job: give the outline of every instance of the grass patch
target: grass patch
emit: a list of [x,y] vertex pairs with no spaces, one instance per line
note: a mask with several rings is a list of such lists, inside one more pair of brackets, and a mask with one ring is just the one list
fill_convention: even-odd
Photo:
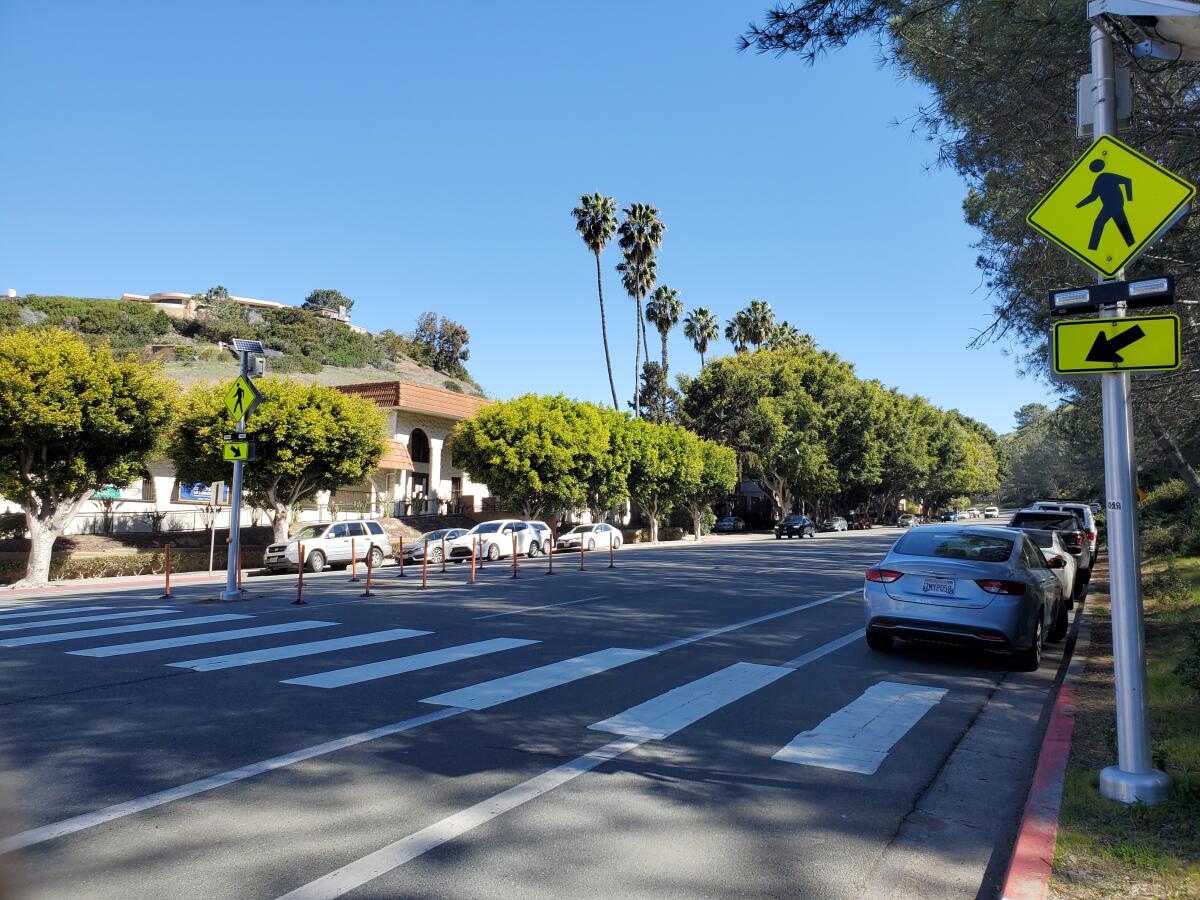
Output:
[[1099,769],[1116,761],[1116,732],[1113,691],[1110,618],[1107,594],[1090,595],[1093,615],[1092,645],[1087,670],[1077,693],[1076,729],[1064,787],[1063,805],[1051,884],[1051,896],[1067,898],[1129,897],[1200,898],[1200,693],[1182,682],[1174,667],[1193,649],[1187,635],[1188,627],[1200,627],[1200,556],[1168,561],[1162,560],[1144,567],[1146,653],[1154,764],[1173,777],[1175,791],[1169,800],[1154,807],[1128,806],[1104,799],[1098,792]]

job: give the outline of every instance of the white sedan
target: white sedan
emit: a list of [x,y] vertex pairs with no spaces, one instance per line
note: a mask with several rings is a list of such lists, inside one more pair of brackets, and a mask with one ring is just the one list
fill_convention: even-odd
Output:
[[559,536],[557,546],[560,552],[573,550],[578,551],[582,543],[585,550],[607,549],[611,546],[614,550],[620,548],[622,541],[621,533],[614,527],[606,523],[579,525]]
[[1062,588],[1062,595],[1070,608],[1084,586],[1078,575],[1078,565],[1076,559],[1062,541],[1058,533],[1050,530],[1036,529],[1020,529],[1025,531],[1040,549],[1048,565],[1052,569]]

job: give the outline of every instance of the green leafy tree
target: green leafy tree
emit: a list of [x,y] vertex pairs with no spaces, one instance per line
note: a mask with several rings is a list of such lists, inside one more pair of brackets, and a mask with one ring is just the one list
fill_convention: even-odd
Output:
[[302,307],[311,310],[327,309],[336,311],[341,307],[348,312],[354,305],[355,301],[335,289],[315,289],[303,301]]
[[712,504],[728,495],[736,487],[738,476],[736,453],[732,449],[698,437],[687,431],[687,452],[690,456],[688,465],[683,467],[683,479],[680,485],[680,499],[691,514],[695,540],[701,541],[704,513]]
[[639,398],[641,404],[638,417],[657,423],[675,422],[678,417],[678,407],[681,397],[680,393],[669,384],[659,363],[651,360],[643,364]]
[[674,507],[685,499],[685,486],[696,481],[699,477],[696,469],[702,466],[704,460],[694,452],[688,452],[695,437],[684,429],[674,425],[658,424],[635,418],[630,424],[633,453],[629,479],[629,492],[650,522],[650,542],[657,542],[660,519],[669,514]]
[[609,409],[597,407],[600,420],[598,427],[605,440],[602,444],[589,444],[591,456],[586,460],[585,490],[587,506],[595,520],[599,521],[629,500],[629,478],[633,455],[633,435],[628,414]]
[[635,394],[633,407],[636,415],[640,407],[641,354],[646,342],[643,318],[643,300],[657,283],[657,267],[656,254],[662,243],[665,227],[659,218],[658,210],[649,204],[635,203],[623,210],[625,217],[618,228],[619,242],[625,260],[616,267],[622,274],[622,282],[626,291],[635,301],[636,313]]
[[[677,291],[665,285],[661,285],[655,291],[646,308],[646,320],[655,326],[659,333],[661,341],[661,370],[664,384],[669,384],[668,343],[669,333],[679,322],[683,314],[683,304],[678,295]],[[661,416],[666,417],[666,396],[664,391],[661,401]]]
[[418,318],[410,345],[411,351],[417,360],[443,373],[455,375],[466,375],[462,362],[470,358],[468,345],[470,338],[467,328],[446,317],[440,317],[434,312],[424,312]]
[[619,409],[608,343],[600,257],[607,244],[613,237],[617,229],[616,199],[595,193],[581,196],[580,205],[571,210],[576,222],[576,229],[585,244],[594,254],[602,336],[608,374],[614,409]]
[[691,342],[693,347],[700,356],[702,369],[705,364],[705,354],[708,350],[711,342],[718,340],[720,336],[719,322],[713,312],[705,307],[699,307],[689,313],[684,323],[684,334]]
[[457,465],[496,494],[509,507],[521,510],[528,519],[586,506],[590,501],[603,506],[619,493],[610,480],[595,473],[596,459],[609,450],[610,440],[598,407],[573,401],[561,395],[543,397],[530,394],[509,401],[492,404],[457,425],[451,438],[451,449]]
[[170,419],[173,391],[157,369],[131,360],[117,361],[106,348],[91,349],[77,336],[59,329],[24,329],[0,335],[0,495],[22,507],[31,541],[25,576],[16,586],[33,587],[47,583],[54,543],[94,491],[109,485],[124,486],[142,475]]
[[[243,485],[253,505],[272,511],[275,540],[286,541],[291,511],[300,501],[311,500],[320,491],[331,491],[363,482],[375,468],[382,456],[385,419],[372,402],[330,388],[270,377],[256,381],[264,399],[248,419],[247,426],[256,443],[256,459],[243,467]],[[236,429],[236,420],[227,412],[222,398],[229,385],[194,387],[183,399],[182,408],[168,448],[180,480],[208,483],[228,478],[230,464],[224,461],[222,435]]]

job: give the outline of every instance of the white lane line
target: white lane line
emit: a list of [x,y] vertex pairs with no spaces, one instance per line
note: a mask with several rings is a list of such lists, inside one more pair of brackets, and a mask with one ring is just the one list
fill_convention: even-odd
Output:
[[15,613],[0,614],[0,620],[8,620],[31,617],[106,610],[112,608],[105,606],[81,606],[83,607],[59,608],[43,608]]
[[791,668],[739,662],[646,701],[608,719],[589,725],[590,729],[649,740],[661,740],[722,707],[792,672]]
[[434,651],[361,665],[285,680],[281,683],[330,689],[382,678],[533,644],[539,642],[535,640],[508,638],[499,638],[454,646]]
[[816,728],[802,732],[772,757],[780,761],[862,774],[874,774],[883,763],[892,747],[947,693],[947,689],[884,681],[870,687],[861,696],[823,720]]
[[422,703],[481,710],[543,691],[655,655],[653,651],[618,648],[610,648],[594,652],[423,699]]
[[236,614],[222,614],[117,626],[18,637],[0,640],[0,647],[9,648],[122,634],[174,628],[192,625],[205,625],[250,618],[250,615]]
[[650,648],[655,652],[663,652],[720,635],[828,603],[861,592],[861,587],[819,599],[735,623],[706,630],[690,637],[678,639]]
[[509,611],[473,617],[474,620],[481,620],[527,613],[539,610],[577,604],[594,600],[604,599],[604,595],[589,597],[557,603],[525,608]]
[[274,625],[210,632],[139,642],[104,646],[67,652],[71,655],[95,657],[107,657],[148,652],[176,647],[228,641],[333,626],[341,623],[312,620],[304,620]]
[[404,732],[414,728],[463,713],[463,709],[445,708],[408,719],[322,743],[240,767],[184,784],[0,839],[0,855],[29,847],[137,813],[209,791],[268,772],[364,743]]
[[791,668],[799,668],[827,654],[850,644],[865,637],[865,629],[858,629],[824,645],[811,652],[803,654],[781,665]]
[[401,628],[359,634],[340,638],[269,648],[177,662],[167,664],[174,667],[188,668],[197,671],[209,671],[319,654],[347,648],[364,646],[427,635],[432,632]]
[[[615,759],[645,743],[649,737],[626,737],[610,743],[493,796],[329,873],[282,896],[278,900],[333,900],[482,825],[564,784],[604,763]],[[787,667],[753,666],[757,669],[782,669],[779,675],[766,679],[766,673],[746,674],[747,682],[760,679],[766,685],[794,669]],[[809,654],[815,660],[845,645],[840,638]],[[682,724],[690,724],[708,713],[699,706],[692,707],[695,718]]]
[[170,609],[145,609],[147,610],[71,617],[61,619],[43,620],[36,622],[25,622],[0,626],[0,632],[10,632],[20,630],[26,630],[89,622],[177,614],[180,610]]
[[324,900],[338,897],[505,813],[514,809],[639,746],[644,740],[627,738],[612,742],[524,782],[442,820],[282,896],[279,900]]

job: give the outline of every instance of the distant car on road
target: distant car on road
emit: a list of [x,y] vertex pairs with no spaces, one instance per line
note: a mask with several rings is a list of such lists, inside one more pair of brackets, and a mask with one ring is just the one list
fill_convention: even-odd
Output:
[[952,511],[944,514],[940,517],[942,522],[957,522],[960,518],[960,514]]
[[1097,529],[1092,504],[1082,501],[1058,500],[1038,500],[1032,506],[1036,509],[1061,510],[1068,510],[1077,512],[1087,534],[1092,557],[1095,557],[1097,549]]
[[443,549],[447,560],[451,558],[450,554],[457,541],[468,534],[468,530],[461,528],[451,528],[449,529],[439,529],[422,534],[419,539],[411,541],[405,541],[403,547],[403,559],[406,564],[419,562],[424,558],[427,545],[429,554],[428,561],[432,563],[441,563],[443,556]]
[[1059,534],[1063,544],[1075,559],[1084,579],[1088,579],[1093,563],[1093,556],[1087,537],[1086,527],[1075,510],[1034,508],[1018,510],[1009,522],[1010,527],[1026,529],[1050,530]]
[[1085,584],[1080,572],[1076,558],[1064,544],[1058,532],[1038,529],[1023,529],[1037,545],[1046,559],[1049,567],[1054,570],[1060,582],[1067,607],[1072,608],[1075,600],[1083,594]]
[[984,519],[999,518],[1000,512],[998,508],[994,506],[987,506],[983,511],[983,515]]
[[900,538],[881,562],[867,570],[863,589],[867,644],[875,651],[891,651],[895,639],[925,640],[1009,652],[1017,669],[1031,672],[1040,666],[1044,640],[1059,640],[1065,635],[1068,622],[1066,605],[1058,578],[1032,539],[1020,530],[992,526],[970,527],[937,525],[909,531]]
[[370,520],[348,522],[320,523],[306,526],[289,538],[287,542],[269,545],[264,555],[264,567],[272,572],[295,571],[301,563],[299,556],[299,545],[303,543],[304,557],[303,564],[308,571],[318,573],[333,565],[348,566],[353,559],[364,561],[369,559],[372,568],[381,567],[385,559],[393,556],[393,551],[386,533],[379,522]]
[[491,560],[513,555],[515,538],[516,555],[537,555],[543,546],[540,531],[528,522],[510,519],[502,519],[479,523],[460,538],[449,552],[450,559],[456,561],[471,558],[473,545],[477,556]]
[[830,517],[822,522],[819,530],[825,532],[834,532],[847,531],[849,527],[845,518],[841,517]]
[[906,514],[899,517],[897,524],[901,527],[907,528],[914,527],[920,524],[920,520],[918,516],[910,514]]
[[873,528],[873,523],[869,515],[865,513],[861,513],[851,517],[849,523],[849,527],[854,530],[861,530]]
[[746,523],[740,518],[731,516],[727,516],[717,520],[712,529],[714,533],[731,533],[742,532],[746,530]]
[[974,507],[969,507],[965,512],[966,518],[976,518],[980,517],[980,511]]
[[578,551],[582,542],[584,550],[608,549],[611,545],[612,549],[619,549],[622,544],[622,536],[619,530],[606,523],[597,523],[576,526],[569,531],[559,536],[556,549],[560,551]]
[[795,536],[802,539],[807,536],[815,538],[817,530],[815,523],[805,515],[800,514],[788,515],[776,525],[774,531],[776,538],[780,539],[784,537],[791,538]]

